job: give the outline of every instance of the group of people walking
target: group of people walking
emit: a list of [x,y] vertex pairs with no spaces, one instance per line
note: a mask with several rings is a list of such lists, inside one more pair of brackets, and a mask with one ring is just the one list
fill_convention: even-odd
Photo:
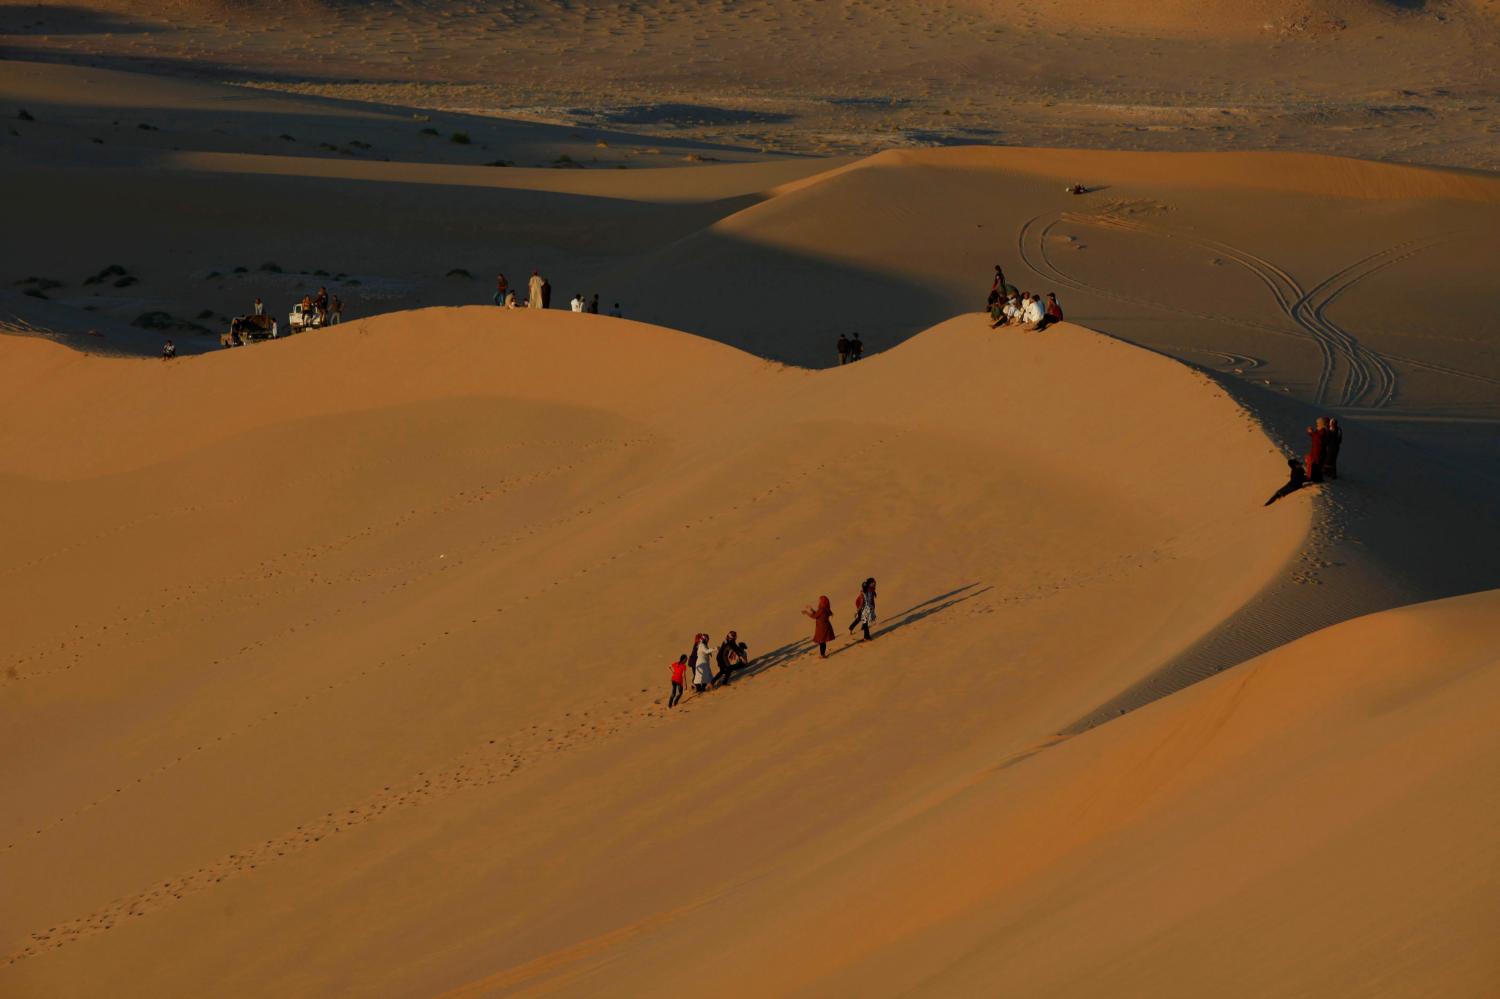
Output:
[[[304,314],[311,312],[316,314],[318,325],[323,326],[341,323],[342,302],[337,295],[330,296],[325,286],[320,288],[316,296],[303,295],[302,304]],[[262,308],[257,298],[257,304]]]
[[840,365],[852,363],[862,358],[864,346],[857,331],[850,336],[840,335],[837,344],[837,351]]
[[[687,684],[691,682],[696,694],[702,694],[711,689],[730,684],[734,674],[748,667],[750,661],[747,644],[739,640],[736,631],[730,631],[715,649],[708,634],[700,632],[695,635],[691,651],[678,656],[669,666],[672,687],[667,707],[675,707],[682,699]],[[859,627],[866,642],[872,638],[870,630],[876,620],[876,580],[872,577],[865,579],[855,600],[855,615],[848,627],[850,635]],[[823,594],[815,607],[808,605],[802,613],[814,621],[813,639],[821,658],[827,658],[827,646],[835,637],[830,600]]]
[[1275,492],[1263,505],[1268,506],[1302,487],[1309,482],[1316,483],[1338,479],[1338,458],[1342,441],[1342,430],[1336,418],[1318,417],[1314,425],[1305,429],[1309,439],[1308,452],[1302,461],[1292,458],[1288,459],[1289,481]]
[[[514,309],[520,308],[546,309],[551,307],[552,285],[538,270],[533,270],[526,287],[524,299],[519,299],[503,273],[498,274],[493,301],[496,306]],[[570,311],[576,313],[600,314],[600,299],[597,292],[587,299],[580,291],[569,302]],[[621,306],[617,301],[609,314],[612,318],[622,318]]]
[[672,686],[668,707],[673,707],[681,700],[689,674],[696,693],[701,694],[712,688],[729,684],[735,672],[746,667],[749,663],[748,646],[738,639],[737,632],[731,630],[715,650],[707,633],[699,633],[694,636],[692,651],[679,656],[677,660],[669,664]]

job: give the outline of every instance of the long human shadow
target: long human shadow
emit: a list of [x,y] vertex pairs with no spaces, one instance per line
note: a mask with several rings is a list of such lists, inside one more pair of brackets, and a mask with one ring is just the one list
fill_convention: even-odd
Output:
[[[919,602],[893,616],[892,623],[876,629],[871,638],[883,637],[987,592],[993,588],[988,586],[978,589],[979,583],[970,583]],[[732,682],[738,682],[777,667],[785,666],[816,651],[816,645],[807,637],[786,644],[753,659],[750,664],[733,678]],[[829,659],[853,648],[847,645],[828,654]]]

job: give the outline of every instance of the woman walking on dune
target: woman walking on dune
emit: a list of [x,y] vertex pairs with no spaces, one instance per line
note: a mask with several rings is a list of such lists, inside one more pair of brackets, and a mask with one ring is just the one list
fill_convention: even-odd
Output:
[[700,694],[706,692],[713,679],[713,654],[708,635],[704,633],[700,633],[695,636],[693,648],[690,659],[694,672],[694,684],[695,692]]
[[876,594],[876,580],[872,577],[864,581],[861,587],[861,591],[856,600],[856,616],[849,626],[851,634],[856,626],[862,626],[863,638],[868,641],[871,637],[869,628],[876,620],[875,606]]
[[816,610],[810,605],[804,608],[803,614],[813,620],[815,624],[812,641],[818,646],[821,658],[826,658],[826,644],[834,639],[834,631],[831,625],[831,605],[828,597],[824,595],[819,598]]

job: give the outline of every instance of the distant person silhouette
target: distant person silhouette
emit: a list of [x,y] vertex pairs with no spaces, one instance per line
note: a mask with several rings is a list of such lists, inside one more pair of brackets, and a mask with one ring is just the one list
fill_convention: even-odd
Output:
[[504,273],[497,274],[496,285],[496,291],[493,299],[495,306],[504,306],[508,292],[508,283]]
[[860,360],[862,357],[864,346],[859,334],[855,332],[852,336],[850,344],[850,357],[851,363]]
[[851,345],[849,338],[845,335],[841,334],[837,341],[837,350],[840,366],[848,364]]
[[1274,493],[1262,506],[1268,506],[1303,487],[1307,479],[1302,464],[1294,459],[1287,459],[1290,473],[1288,482]]
[[599,305],[599,297],[598,293],[593,293],[587,307],[587,313],[591,314],[598,315],[600,310]]
[[616,302],[608,315],[614,318],[623,318],[623,315],[620,303]]
[[164,344],[161,354],[162,360],[170,360],[176,357],[176,348],[174,342],[169,339]]
[[1323,467],[1325,476],[1331,480],[1338,479],[1337,461],[1342,439],[1342,430],[1336,418],[1330,418],[1325,441],[1325,449]]
[[826,646],[835,636],[831,623],[831,605],[828,597],[824,595],[819,598],[816,610],[810,605],[804,608],[803,614],[814,621],[814,629],[812,641],[817,645],[820,653],[820,658],[826,658]]
[[544,278],[541,285],[541,300],[543,309],[549,309],[550,305],[552,288],[549,281]]

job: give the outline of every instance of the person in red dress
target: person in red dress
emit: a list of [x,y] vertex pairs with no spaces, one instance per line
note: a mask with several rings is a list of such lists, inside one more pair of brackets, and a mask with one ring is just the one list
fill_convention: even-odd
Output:
[[1314,427],[1307,428],[1309,439],[1309,447],[1306,457],[1306,467],[1307,477],[1310,482],[1318,483],[1323,481],[1323,467],[1328,436],[1328,422],[1326,417],[1319,417]]
[[834,630],[831,625],[831,605],[828,597],[824,595],[819,598],[816,610],[810,606],[804,608],[803,614],[815,622],[813,637],[813,642],[818,646],[821,658],[826,658],[826,644],[834,639]]

